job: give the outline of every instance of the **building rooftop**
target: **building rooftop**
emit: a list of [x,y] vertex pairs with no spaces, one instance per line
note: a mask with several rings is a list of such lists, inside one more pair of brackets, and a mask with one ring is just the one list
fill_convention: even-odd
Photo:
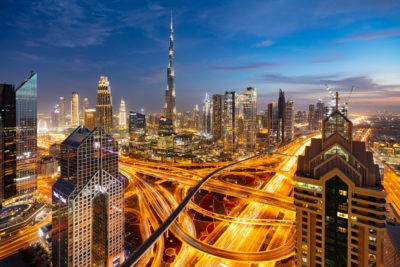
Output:
[[83,141],[86,137],[88,137],[91,131],[87,128],[84,126],[79,126],[79,127],[75,129],[76,130],[62,142],[62,145],[72,146],[73,147],[79,147],[79,146]]
[[389,222],[386,225],[387,232],[398,254],[400,255],[400,225],[399,223]]
[[63,193],[64,195],[68,196],[74,191],[75,187],[76,186],[72,183],[62,178],[59,178],[55,183],[53,186],[53,190],[55,189],[59,192]]

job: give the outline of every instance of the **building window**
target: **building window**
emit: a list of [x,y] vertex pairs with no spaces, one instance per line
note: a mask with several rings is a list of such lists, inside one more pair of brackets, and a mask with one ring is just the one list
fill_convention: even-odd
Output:
[[369,228],[369,232],[372,234],[376,235],[376,230],[371,228]]
[[376,243],[376,238],[371,236],[368,237],[368,238],[370,242]]

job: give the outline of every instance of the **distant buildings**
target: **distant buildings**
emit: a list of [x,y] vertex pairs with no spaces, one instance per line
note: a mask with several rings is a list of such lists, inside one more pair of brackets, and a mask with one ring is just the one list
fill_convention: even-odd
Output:
[[329,116],[322,122],[322,139],[312,139],[310,146],[306,148],[304,156],[299,156],[297,170],[294,180],[294,203],[296,207],[296,227],[297,231],[296,248],[297,266],[382,266],[384,253],[383,246],[385,227],[385,202],[386,194],[382,189],[381,182],[382,178],[378,166],[374,164],[372,152],[366,152],[365,143],[352,140],[352,124],[340,110],[336,101],[336,106]]
[[194,105],[193,113],[193,117],[192,121],[193,119],[192,126],[193,124],[192,128],[195,130],[198,130],[199,128],[199,109],[197,104]]
[[171,16],[170,33],[169,58],[169,61],[167,71],[167,85],[165,93],[165,102],[164,115],[166,118],[171,120],[174,128],[175,130],[177,126],[176,116],[175,91],[175,82],[174,77],[175,79],[174,68],[174,61],[173,30],[172,18]]
[[65,99],[64,97],[60,97],[59,100],[59,120],[58,127],[64,127],[66,124],[66,114],[65,103]]
[[81,119],[82,122],[84,122],[85,110],[89,108],[89,102],[88,98],[84,98],[82,101]]
[[216,141],[221,140],[223,136],[223,120],[224,100],[224,95],[216,94],[213,95],[212,108],[212,132],[213,140]]
[[110,84],[106,76],[101,76],[98,85],[98,90],[96,104],[96,127],[102,127],[106,132],[111,133],[113,128],[112,117],[111,89]]
[[278,113],[276,101],[268,104],[267,115],[267,128],[269,137],[269,141],[272,145],[272,143],[276,143],[277,141]]
[[280,89],[279,90],[278,106],[277,121],[277,142],[284,142],[285,140],[285,122],[286,114],[285,116],[286,110],[286,103],[285,96],[284,92]]
[[63,126],[61,120],[61,115],[60,106],[57,104],[54,108],[51,113],[51,127],[52,129],[57,130],[59,129]]
[[223,98],[224,99],[223,106],[222,119],[223,140],[225,151],[232,152],[236,152],[238,143],[237,129],[238,109],[238,95],[233,91],[231,92],[226,92]]
[[79,126],[61,145],[61,176],[52,187],[52,260],[53,266],[117,266],[124,261],[124,183],[118,172],[118,144],[109,133],[100,128],[91,131],[85,127]]
[[294,139],[294,102],[291,100],[290,100],[286,103],[285,120],[285,141],[290,141]]
[[4,201],[17,196],[16,177],[17,156],[16,149],[16,103],[15,86],[8,84],[0,84],[0,206]]
[[71,126],[77,126],[80,124],[79,121],[79,97],[77,92],[73,92],[71,98]]
[[119,114],[119,127],[121,130],[125,130],[127,127],[127,118],[125,102],[122,98],[121,100]]

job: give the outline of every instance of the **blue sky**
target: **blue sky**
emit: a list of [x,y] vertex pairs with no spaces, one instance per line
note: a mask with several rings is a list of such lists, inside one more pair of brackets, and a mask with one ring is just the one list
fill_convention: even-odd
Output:
[[81,97],[89,97],[90,105],[94,107],[99,75],[105,72],[111,82],[114,110],[118,111],[120,99],[123,95],[129,110],[161,111],[163,106],[168,56],[170,11],[173,11],[175,38],[175,62],[177,111],[191,110],[194,104],[200,104],[206,94],[223,93],[227,90],[235,90],[241,93],[250,85],[258,89],[258,109],[265,109],[267,102],[277,101],[279,87],[283,89],[288,97],[294,100],[296,109],[304,109],[319,98],[329,99],[325,89],[325,84],[342,92],[342,99],[346,99],[350,87],[355,86],[350,102],[350,108],[354,111],[400,111],[400,0],[378,1],[373,0],[355,1],[330,0],[318,1],[291,1],[287,0],[269,1],[104,1],[22,1],[2,0],[0,4],[0,56],[2,60],[0,67],[0,82],[20,84],[32,69],[38,73],[39,112],[49,112],[61,95],[69,101],[72,91],[77,91]]

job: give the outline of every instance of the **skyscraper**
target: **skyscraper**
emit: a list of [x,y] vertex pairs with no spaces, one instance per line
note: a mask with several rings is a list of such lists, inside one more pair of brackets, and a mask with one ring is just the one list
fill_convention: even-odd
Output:
[[96,110],[94,109],[92,109],[86,108],[84,114],[84,126],[86,127],[90,130],[94,130],[95,126],[95,125],[96,117],[95,119],[96,114]]
[[91,131],[85,127],[79,126],[61,145],[61,176],[52,187],[52,201],[53,205],[52,216],[52,260],[53,266],[117,266],[124,260],[124,188],[123,181],[118,172],[118,145],[111,135],[101,128],[97,128]]
[[238,115],[238,95],[233,91],[229,92],[226,92],[223,98],[224,100],[223,105],[224,103],[223,110],[223,119],[222,117],[223,126],[224,146],[225,150],[231,152],[236,152],[238,143],[237,129]]
[[276,142],[277,134],[277,116],[278,118],[277,106],[276,102],[274,102],[268,104],[267,115],[267,126],[269,139],[269,143],[271,144]]
[[212,121],[212,126],[213,140],[216,141],[220,140],[223,136],[223,117],[224,99],[224,95],[216,94],[213,95],[212,110],[213,114]]
[[98,85],[98,91],[96,103],[96,127],[100,127],[104,129],[107,133],[112,133],[112,113],[111,92],[111,88],[107,76],[101,76]]
[[294,102],[291,100],[290,100],[286,103],[285,120],[285,141],[289,141],[293,140],[294,136]]
[[64,127],[66,123],[66,116],[65,103],[65,99],[64,97],[60,97],[59,100],[59,125],[60,127]]
[[385,226],[385,201],[386,195],[381,184],[381,176],[378,165],[374,164],[372,153],[366,151],[365,142],[352,141],[352,122],[339,111],[337,101],[333,113],[322,122],[322,139],[312,139],[310,146],[306,148],[304,156],[299,156],[297,170],[294,180],[294,203],[296,207],[296,225],[297,235],[296,246],[297,266],[382,266],[384,250],[383,245]]
[[129,134],[131,139],[133,139],[137,137],[145,135],[146,131],[146,119],[144,114],[136,113],[138,112],[133,112],[131,111],[129,115]]
[[169,62],[167,70],[167,85],[165,95],[165,117],[171,120],[173,124],[174,127],[176,128],[177,125],[176,120],[175,89],[175,82],[174,77],[175,79],[174,68],[174,59],[173,32],[172,15],[171,17],[170,33],[169,56]]
[[198,130],[199,128],[199,109],[198,104],[196,104],[194,105],[193,114],[193,129]]
[[325,106],[321,99],[318,99],[318,101],[316,105],[316,117],[315,119],[317,124],[317,128],[320,129],[321,129],[322,123],[325,117]]
[[80,124],[79,121],[79,99],[78,94],[77,92],[73,92],[71,98],[71,125],[73,126],[77,126]]
[[244,137],[245,145],[248,149],[254,149],[256,144],[256,134],[257,112],[257,89],[252,87],[248,87],[245,92],[242,98],[243,104],[243,113],[244,131],[245,139]]
[[4,201],[17,195],[16,180],[16,159],[17,161],[16,152],[16,97],[14,85],[4,84],[0,84],[0,208]]
[[36,166],[37,146],[37,74],[32,72],[28,77],[16,90],[16,116],[17,138],[17,176],[16,180],[17,184],[17,193],[27,199],[33,197],[36,189],[37,181],[37,170]]
[[278,108],[277,127],[277,142],[284,142],[285,140],[285,121],[286,103],[285,96],[284,92],[280,89],[279,90]]
[[308,121],[309,126],[309,130],[317,130],[318,127],[317,120],[318,122],[315,109],[315,105],[314,104],[310,104],[309,106]]
[[202,122],[202,130],[204,134],[211,135],[212,133],[212,117],[213,111],[212,113],[212,108],[209,95],[208,96],[207,92],[204,100],[203,103]]
[[81,121],[85,122],[84,121],[85,115],[85,110],[89,108],[89,102],[88,98],[83,98],[82,103],[81,117]]
[[127,125],[127,120],[126,109],[125,102],[122,98],[121,100],[119,114],[119,128],[123,130],[125,130]]
[[51,113],[51,126],[54,130],[58,130],[62,126],[61,121],[61,115],[60,106],[57,104],[54,108]]

